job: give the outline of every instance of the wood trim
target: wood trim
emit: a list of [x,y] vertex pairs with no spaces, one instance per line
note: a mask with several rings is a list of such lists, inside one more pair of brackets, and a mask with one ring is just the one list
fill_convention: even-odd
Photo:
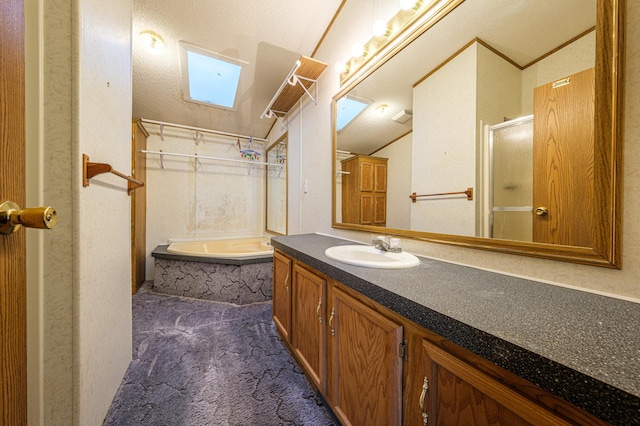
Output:
[[[413,133],[412,129],[393,140],[387,143],[369,154],[365,154],[363,155],[373,156],[378,152],[407,136]],[[358,155],[362,155],[360,154],[355,154]]]
[[511,58],[480,38],[476,37],[470,41],[423,77],[416,82],[413,86],[414,88],[431,76],[476,42],[511,64],[518,69],[523,70],[540,61],[585,36],[595,30],[594,26],[560,45],[525,65],[521,65]]
[[317,44],[310,56],[314,57],[320,48],[324,40],[334,24],[346,3],[347,0],[342,0],[342,1],[336,11],[331,20]]
[[541,56],[540,57],[521,67],[521,69],[525,69],[529,67],[551,55],[567,46],[583,37],[592,32],[596,30],[595,26],[580,34],[560,45]]

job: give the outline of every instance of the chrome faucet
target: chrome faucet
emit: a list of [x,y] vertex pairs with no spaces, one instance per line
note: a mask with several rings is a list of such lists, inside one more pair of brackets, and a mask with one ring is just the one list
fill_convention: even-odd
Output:
[[[402,248],[397,244],[393,244],[387,242],[387,238],[383,237],[372,237],[372,244],[376,249],[387,252],[398,253],[402,252]],[[399,239],[395,239],[389,238],[389,239],[393,243],[393,240],[398,240],[399,244]]]

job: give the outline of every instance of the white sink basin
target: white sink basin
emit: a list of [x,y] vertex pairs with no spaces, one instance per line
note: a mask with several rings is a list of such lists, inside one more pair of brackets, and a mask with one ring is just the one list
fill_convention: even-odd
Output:
[[329,258],[347,264],[372,268],[389,269],[397,269],[413,267],[420,264],[420,260],[415,256],[406,252],[395,253],[382,251],[372,246],[362,245],[341,245],[331,247],[325,250],[325,255]]

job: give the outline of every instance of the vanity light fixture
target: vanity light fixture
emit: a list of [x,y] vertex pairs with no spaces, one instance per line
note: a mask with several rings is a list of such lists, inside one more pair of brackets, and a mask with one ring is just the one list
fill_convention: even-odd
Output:
[[345,61],[340,61],[342,62],[336,62],[334,66],[335,71],[339,74],[345,73],[347,70],[347,65]]
[[351,52],[352,56],[355,58],[361,57],[366,55],[364,54],[366,54],[364,46],[360,43],[355,43],[352,45]]
[[400,0],[400,5],[401,9],[406,11],[416,7],[418,3],[418,1],[416,0]]
[[158,53],[165,49],[166,45],[162,37],[157,33],[151,30],[144,30],[140,32],[141,39],[144,45],[147,50],[153,53]]
[[374,22],[372,28],[372,32],[375,37],[381,37],[387,35],[388,31],[388,24],[382,19],[380,18],[375,21]]

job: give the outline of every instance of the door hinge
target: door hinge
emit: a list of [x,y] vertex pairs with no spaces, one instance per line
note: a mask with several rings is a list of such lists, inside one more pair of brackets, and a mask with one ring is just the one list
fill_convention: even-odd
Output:
[[399,356],[402,360],[406,362],[407,360],[407,355],[406,353],[407,341],[405,340],[401,342],[399,346]]

